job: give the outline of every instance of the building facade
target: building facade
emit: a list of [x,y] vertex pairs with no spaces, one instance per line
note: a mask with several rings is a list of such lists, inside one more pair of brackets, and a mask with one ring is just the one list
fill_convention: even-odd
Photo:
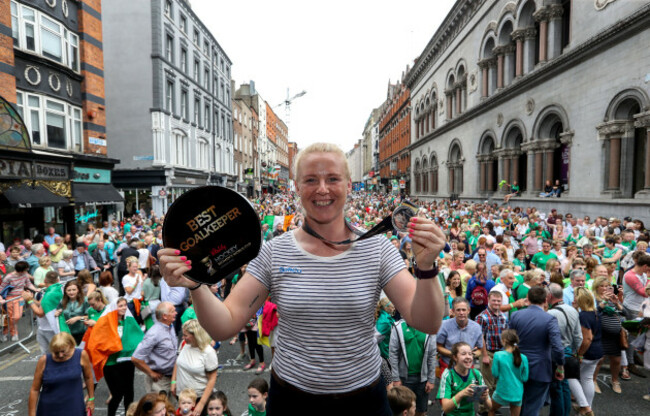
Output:
[[233,98],[233,124],[234,138],[235,160],[235,170],[237,174],[237,190],[251,197],[255,195],[255,167],[258,163],[257,140],[257,117],[254,117],[255,110],[251,107],[243,100],[239,98]]
[[114,173],[113,184],[125,192],[127,215],[139,210],[164,214],[171,203],[184,192],[198,186],[212,184],[235,188],[235,180],[231,96],[231,61],[212,34],[184,0],[163,0],[141,1],[113,0],[104,3],[104,48],[106,57],[107,127],[115,139],[115,146],[111,147],[110,154],[121,160]]
[[272,174],[273,188],[277,190],[284,190],[288,187],[289,175],[288,150],[288,129],[286,125],[267,103],[266,106],[267,124],[267,137],[272,146],[273,151],[271,160],[275,162],[269,172]]
[[[410,90],[404,83],[388,84],[387,98],[380,108],[379,137],[379,166],[381,189],[385,192],[410,194],[410,177],[411,173],[409,145],[410,141],[411,119]],[[407,67],[406,75],[410,69]]]
[[[496,198],[506,190],[498,187],[499,181],[518,182],[524,192],[519,203],[546,209],[551,206],[574,210],[579,202],[581,213],[592,215],[618,215],[622,206],[628,215],[649,219],[648,202],[650,191],[650,104],[648,85],[650,81],[650,50],[646,46],[650,37],[650,2],[613,0],[578,1],[574,0],[543,1],[539,0],[499,1],[468,0],[457,2],[423,52],[404,82],[410,87],[414,113],[410,148],[414,167],[411,175],[415,183],[414,194],[424,198],[456,196],[470,200]],[[560,182],[564,190],[561,199],[551,201],[537,197],[547,182]]]
[[[13,238],[33,237],[52,225],[60,234],[85,233],[88,223],[100,224],[118,212],[122,198],[111,185],[111,171],[117,160],[107,157],[107,146],[111,139],[107,137],[105,123],[104,66],[102,36],[102,6],[100,0],[66,1],[41,0],[27,1],[1,0],[0,7],[0,47],[0,96],[10,104],[0,107],[3,130],[0,134],[0,227],[3,231],[2,241],[9,244]],[[24,123],[25,129],[16,115],[14,109]]]

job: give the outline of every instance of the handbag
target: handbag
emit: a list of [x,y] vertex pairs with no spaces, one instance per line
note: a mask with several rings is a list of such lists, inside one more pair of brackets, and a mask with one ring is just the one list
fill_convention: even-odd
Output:
[[621,349],[628,349],[629,347],[628,337],[627,330],[626,330],[623,328],[621,328],[620,335],[620,345]]
[[[565,377],[567,379],[580,379],[580,361],[576,354],[565,355],[565,365],[564,363]],[[565,311],[560,307],[555,308],[561,311],[564,315],[571,334],[573,334],[572,328],[570,324],[570,321]]]

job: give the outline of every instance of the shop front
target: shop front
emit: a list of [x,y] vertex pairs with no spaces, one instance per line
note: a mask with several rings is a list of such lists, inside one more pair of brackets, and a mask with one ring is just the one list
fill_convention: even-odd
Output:
[[90,223],[97,228],[101,228],[104,221],[110,221],[114,219],[118,219],[120,214],[124,208],[124,198],[111,183],[111,166],[107,168],[103,168],[80,166],[74,166],[73,171],[72,196],[73,196],[75,205],[75,228],[78,235],[85,233]]

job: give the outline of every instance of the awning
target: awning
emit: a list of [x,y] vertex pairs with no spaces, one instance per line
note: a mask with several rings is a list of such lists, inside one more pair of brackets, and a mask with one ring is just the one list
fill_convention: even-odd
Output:
[[23,208],[61,206],[66,206],[70,204],[70,201],[66,198],[53,193],[41,186],[32,187],[28,185],[24,184],[17,187],[8,189],[0,195],[0,199],[4,198],[12,206]]
[[76,205],[86,204],[103,205],[109,205],[123,202],[124,198],[120,194],[111,184],[100,184],[80,183],[74,182],[72,192]]

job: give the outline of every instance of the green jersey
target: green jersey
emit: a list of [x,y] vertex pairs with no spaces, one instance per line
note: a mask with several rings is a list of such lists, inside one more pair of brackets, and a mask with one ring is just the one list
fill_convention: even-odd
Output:
[[537,267],[544,271],[546,269],[546,265],[548,261],[552,259],[556,259],[557,261],[558,257],[554,254],[555,253],[549,252],[549,254],[544,254],[544,253],[540,251],[533,256],[531,260],[531,263]]
[[[471,369],[466,378],[458,374],[454,368],[446,368],[442,374],[437,399],[450,399],[471,384],[479,385],[483,385],[483,379],[479,371],[475,369]],[[445,413],[446,416],[474,416],[474,403],[463,397],[458,403],[459,407],[454,409],[451,413]]]

